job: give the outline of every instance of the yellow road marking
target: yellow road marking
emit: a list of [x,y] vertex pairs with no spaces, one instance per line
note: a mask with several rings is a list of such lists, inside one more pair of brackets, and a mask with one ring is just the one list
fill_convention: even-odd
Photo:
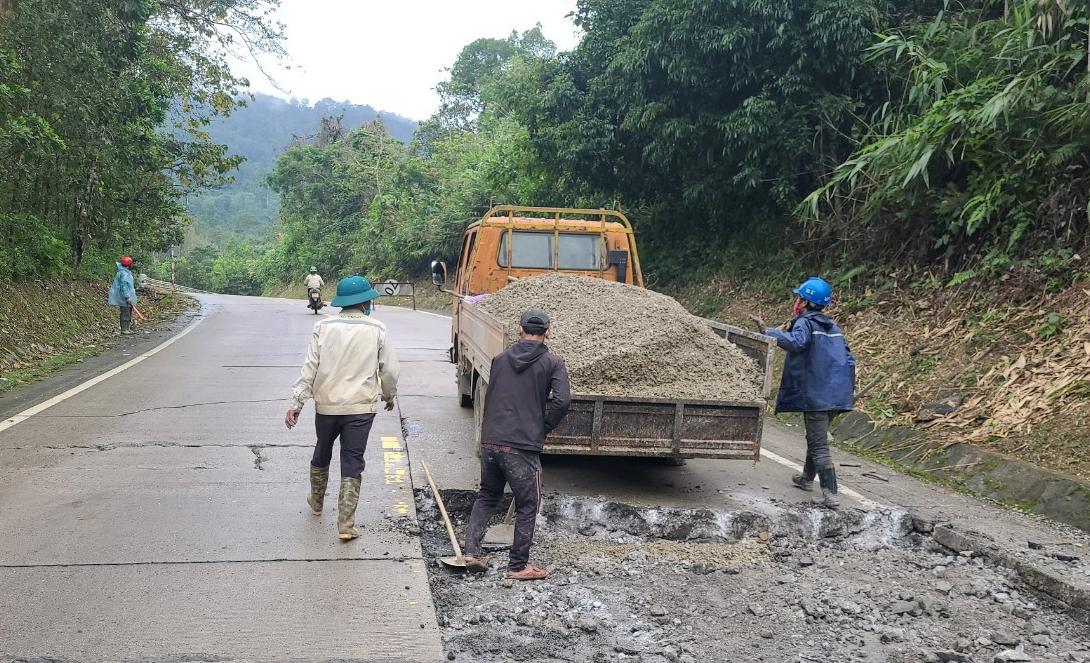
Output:
[[[407,488],[408,470],[405,455],[402,451],[399,438],[391,436],[382,436],[381,441],[383,450],[384,484],[398,486],[399,491]],[[392,505],[393,512],[399,515],[408,515],[409,505],[403,500],[399,500]]]

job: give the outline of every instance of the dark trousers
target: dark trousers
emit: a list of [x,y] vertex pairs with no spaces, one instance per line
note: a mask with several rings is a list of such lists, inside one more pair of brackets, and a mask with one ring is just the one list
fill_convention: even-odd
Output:
[[336,415],[315,414],[315,423],[317,442],[311,462],[312,467],[327,468],[330,464],[335,440],[340,437],[340,468],[342,478],[360,478],[365,467],[364,455],[375,414]]
[[502,497],[505,484],[511,485],[516,510],[514,539],[509,558],[509,571],[521,571],[529,561],[529,554],[541,501],[542,471],[539,453],[495,445],[481,445],[481,483],[477,498],[473,506],[466,534],[466,553],[473,556],[481,555],[481,544],[490,518]]
[[122,331],[126,331],[130,328],[131,324],[133,309],[131,306],[121,305],[123,306],[119,306],[120,326]]
[[834,467],[829,446],[828,433],[830,423],[835,413],[827,411],[811,411],[803,413],[807,450],[803,473],[805,479],[812,480],[822,469],[830,469]]

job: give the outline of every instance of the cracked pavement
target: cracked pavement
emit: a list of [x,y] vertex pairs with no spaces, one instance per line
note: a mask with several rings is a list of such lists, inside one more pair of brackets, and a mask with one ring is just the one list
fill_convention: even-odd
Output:
[[[115,660],[302,660],[435,661],[443,656],[418,540],[401,532],[394,522],[413,514],[411,489],[406,480],[399,418],[389,413],[377,417],[366,458],[368,463],[357,519],[363,536],[347,545],[336,540],[336,479],[331,480],[322,517],[312,516],[305,500],[313,438],[312,405],[295,431],[283,428],[283,411],[315,318],[297,301],[202,296],[201,324],[156,355],[0,433],[0,645],[0,659]],[[391,310],[391,325],[411,323]]]

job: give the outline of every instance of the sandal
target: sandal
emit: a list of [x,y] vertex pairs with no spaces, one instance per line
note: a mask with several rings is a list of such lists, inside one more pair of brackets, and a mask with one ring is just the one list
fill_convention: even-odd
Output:
[[548,577],[549,573],[547,570],[528,563],[523,569],[516,571],[509,571],[506,576],[509,579],[519,581],[528,581],[544,579]]
[[489,567],[489,558],[486,556],[478,557],[465,554],[464,559],[467,571],[471,573],[486,573]]

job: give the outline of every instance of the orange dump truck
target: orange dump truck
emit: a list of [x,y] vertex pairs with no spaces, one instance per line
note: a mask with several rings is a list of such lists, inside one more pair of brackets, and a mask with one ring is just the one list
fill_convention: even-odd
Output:
[[[503,206],[496,206],[466,229],[449,293],[453,294],[451,360],[457,367],[458,390],[463,407],[473,406],[478,434],[492,359],[514,341],[504,323],[471,302],[473,297],[496,292],[513,280],[555,271],[644,286],[633,228],[624,214],[613,210]],[[545,453],[663,457],[677,460],[700,457],[758,460],[765,405],[763,401],[712,401],[685,399],[639,398],[575,393],[567,418],[546,440]],[[773,344],[768,337],[708,319],[709,327],[754,359],[764,374],[764,393],[767,397]],[[433,279],[437,286],[446,287],[450,275],[444,262],[432,263]]]

